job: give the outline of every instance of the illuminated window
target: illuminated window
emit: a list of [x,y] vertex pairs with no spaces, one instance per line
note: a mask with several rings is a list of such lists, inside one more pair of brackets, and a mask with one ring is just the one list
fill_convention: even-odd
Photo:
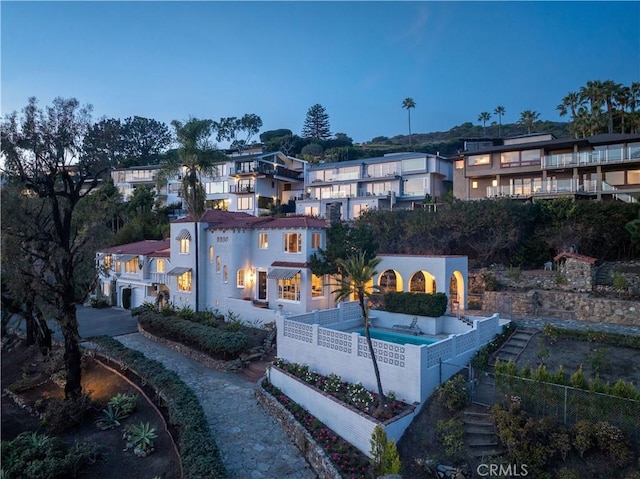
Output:
[[319,233],[312,233],[311,236],[311,245],[313,249],[317,249],[321,247],[321,234]]
[[217,256],[216,259],[216,272],[219,273],[221,268],[221,261],[220,256]]
[[214,248],[215,247],[211,246],[209,248],[209,262],[212,263],[214,262]]
[[268,233],[259,233],[259,248],[262,249],[268,249]]
[[455,163],[455,169],[458,170],[464,169],[464,160],[457,160]]
[[324,277],[313,274],[312,277],[312,297],[322,297],[324,294],[324,285],[323,278]]
[[183,238],[181,239],[180,240],[180,254],[189,254],[190,246],[190,239],[188,238]]
[[245,285],[245,270],[243,269],[239,269],[237,272],[237,287],[239,288],[243,288]]
[[290,253],[300,253],[302,250],[302,238],[301,234],[297,233],[284,233],[284,251]]
[[252,197],[239,197],[238,200],[238,210],[252,210],[253,208],[253,204],[254,198]]
[[192,283],[192,273],[190,270],[182,274],[177,277],[178,286],[178,290],[181,291],[191,291]]
[[290,279],[278,279],[277,284],[277,295],[278,299],[296,301],[300,301],[300,289],[301,277],[300,273],[298,273]]
[[305,215],[308,216],[317,216],[318,214],[318,207],[308,206],[306,206],[304,212]]
[[223,281],[224,283],[228,283],[228,266],[226,265],[224,265],[223,270]]
[[116,264],[115,269],[116,272],[121,272],[121,260],[116,260]]
[[490,156],[487,154],[483,155],[474,155],[469,157],[468,160],[468,166],[485,165],[491,164],[490,163]]
[[137,256],[125,262],[125,273],[137,273],[138,271],[139,264],[139,260]]
[[109,269],[111,269],[112,265],[112,255],[108,254],[109,255],[105,255],[103,261],[104,268]]
[[478,187],[478,182],[476,181],[472,181],[472,189],[477,189]]
[[162,259],[158,259],[156,262],[156,271],[159,273],[164,273],[165,271],[165,261]]
[[493,187],[497,187],[498,186],[498,182],[495,178],[493,181],[492,179],[492,185]]
[[103,286],[102,291],[104,295],[104,296],[109,297],[110,295],[110,283],[106,282],[107,283],[103,283]]

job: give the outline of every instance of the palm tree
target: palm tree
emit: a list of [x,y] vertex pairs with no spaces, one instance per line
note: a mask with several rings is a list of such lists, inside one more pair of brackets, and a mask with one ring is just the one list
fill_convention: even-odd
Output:
[[619,110],[621,121],[621,133],[624,134],[625,132],[625,122],[626,110],[630,107],[631,103],[631,89],[626,86],[621,86],[617,91],[614,96],[615,103],[619,106]]
[[359,303],[364,321],[364,329],[366,338],[372,361],[377,384],[379,401],[378,406],[378,410],[383,409],[386,399],[383,390],[378,366],[374,351],[369,328],[370,326],[368,311],[368,306],[365,300],[370,298],[373,292],[377,287],[370,287],[369,284],[377,273],[376,268],[382,259],[375,257],[367,261],[365,252],[359,252],[345,260],[341,259],[336,260],[336,264],[342,274],[338,288],[333,292],[336,296],[336,301],[348,300],[355,294]]
[[498,119],[499,133],[498,137],[501,137],[501,118],[505,113],[506,111],[504,106],[497,106],[494,111],[494,114],[498,116]]
[[[570,92],[562,99],[562,103],[555,108],[559,111],[559,115],[562,117],[566,115],[570,112],[571,116],[571,122],[575,122],[578,108],[582,107],[586,101],[581,97],[581,95],[575,92]],[[573,128],[575,132],[575,137],[578,138],[578,128]]]
[[487,137],[486,136],[486,122],[491,119],[491,114],[488,112],[481,112],[478,118],[478,121],[483,123],[483,136]]
[[630,88],[630,97],[629,106],[631,111],[629,117],[630,115],[630,133],[634,133],[638,131],[637,127],[639,123],[636,113],[636,108],[640,103],[640,82],[632,82]]
[[527,127],[527,134],[531,134],[531,130],[534,123],[538,118],[540,114],[537,112],[529,110],[524,110],[521,114],[520,120],[517,122],[524,125]]
[[408,110],[408,115],[409,137],[410,143],[410,147],[411,149],[412,142],[411,127],[410,110],[416,106],[415,102],[412,98],[408,97],[403,100],[402,107]]
[[607,114],[607,119],[608,133],[611,134],[613,133],[613,116],[614,104],[616,96],[619,92],[622,87],[622,85],[615,82],[611,80],[607,80],[603,82],[602,81],[603,97],[606,108]]
[[162,176],[166,178],[173,174],[182,174],[182,195],[186,212],[196,222],[204,212],[204,203],[205,195],[201,180],[202,176],[215,176],[217,172],[217,166],[226,160],[226,156],[209,141],[212,133],[213,120],[191,118],[185,123],[175,120],[171,123],[175,130],[176,137],[179,144],[178,155],[163,164]]

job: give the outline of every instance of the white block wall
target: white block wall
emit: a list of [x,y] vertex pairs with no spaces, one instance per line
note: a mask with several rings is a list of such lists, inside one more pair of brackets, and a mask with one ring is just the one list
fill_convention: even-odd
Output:
[[398,441],[417,413],[418,409],[396,421],[383,423],[354,409],[343,407],[339,401],[328,395],[323,394],[299,380],[274,367],[269,370],[270,382],[285,394],[334,431],[369,457],[371,457],[370,450],[371,446],[370,442],[373,431],[376,425],[380,425],[386,430],[388,438]]

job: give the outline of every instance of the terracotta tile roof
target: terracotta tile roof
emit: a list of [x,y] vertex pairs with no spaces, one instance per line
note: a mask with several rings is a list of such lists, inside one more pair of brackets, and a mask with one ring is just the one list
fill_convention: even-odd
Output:
[[581,261],[589,263],[593,265],[598,261],[597,258],[587,256],[568,252],[564,252],[559,254],[554,257],[554,261],[558,261],[564,258],[572,258]]
[[146,256],[169,257],[170,249],[170,239],[165,239],[163,240],[147,240],[115,246],[98,251],[99,253],[114,254],[143,255]]
[[[221,229],[270,228],[274,229],[278,228],[283,229],[287,228],[306,229],[328,228],[325,220],[308,216],[296,216],[277,218],[266,216],[257,217],[246,213],[238,212],[232,212],[220,210],[207,210],[202,216],[199,221],[204,223],[208,223],[208,229]],[[174,221],[171,223],[185,223],[194,221],[190,217],[186,217]]]

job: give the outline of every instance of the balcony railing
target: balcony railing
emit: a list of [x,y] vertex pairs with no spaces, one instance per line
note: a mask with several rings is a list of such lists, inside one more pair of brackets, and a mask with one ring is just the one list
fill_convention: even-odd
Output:
[[568,153],[552,155],[547,155],[542,158],[542,169],[553,168],[560,168],[589,165],[608,164],[631,162],[640,160],[640,148],[634,147],[624,148],[610,149],[606,151],[601,150],[593,151],[586,151],[575,153]]
[[152,272],[150,275],[150,279],[152,283],[165,284],[167,284],[167,274],[165,273]]
[[579,179],[564,179],[562,180],[550,180],[537,182],[527,185],[514,185],[487,187],[487,197],[526,197],[538,195],[546,195],[576,193],[597,193],[597,180],[591,180],[583,181]]
[[254,193],[255,189],[255,185],[229,185],[229,192],[232,193],[240,194],[247,193]]

